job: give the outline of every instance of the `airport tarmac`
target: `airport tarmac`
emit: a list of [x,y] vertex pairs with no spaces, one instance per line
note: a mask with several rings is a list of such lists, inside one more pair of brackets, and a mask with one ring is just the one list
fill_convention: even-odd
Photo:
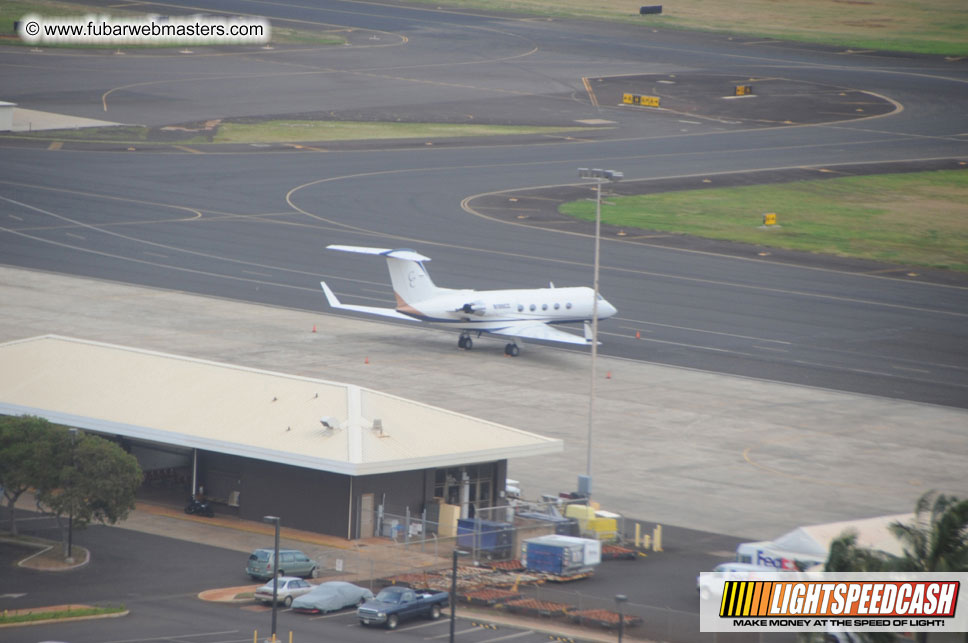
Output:
[[[755,539],[770,539],[800,525],[910,512],[919,496],[931,489],[963,496],[968,488],[968,411],[612,358],[599,358],[592,446],[593,496],[603,507],[642,520]],[[471,352],[456,349],[456,334],[413,326],[374,322],[320,312],[293,310],[4,267],[0,269],[0,342],[53,333],[364,386],[564,440],[564,453],[548,457],[510,460],[509,476],[520,481],[526,497],[575,489],[577,475],[585,473],[589,428],[589,355],[542,345],[524,345],[520,358],[504,358],[502,341],[482,338]],[[325,309],[321,292],[318,301],[306,304]]]

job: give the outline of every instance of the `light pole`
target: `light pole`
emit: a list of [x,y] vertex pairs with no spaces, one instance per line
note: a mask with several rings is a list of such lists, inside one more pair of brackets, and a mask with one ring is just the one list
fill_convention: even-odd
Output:
[[264,516],[263,520],[268,523],[273,523],[275,530],[274,548],[273,579],[272,608],[271,635],[271,641],[276,642],[277,622],[277,606],[278,578],[279,560],[280,538],[280,518],[276,516]]
[[595,238],[593,282],[592,335],[592,350],[588,423],[586,474],[588,489],[588,499],[590,500],[592,485],[592,440],[597,378],[598,312],[600,259],[601,195],[602,183],[606,181],[617,181],[624,178],[624,174],[618,171],[597,169],[578,168],[579,178],[597,181],[596,197]]
[[617,608],[619,616],[618,639],[618,643],[622,643],[624,628],[624,614],[622,610],[622,603],[627,602],[627,596],[623,594],[617,594],[614,598]]
[[69,485],[70,500],[69,515],[68,540],[67,545],[67,562],[73,562],[72,551],[72,535],[74,504],[74,490],[75,466],[75,441],[78,430],[75,428],[69,428],[71,444],[71,467]]
[[458,557],[469,553],[455,548],[453,551],[452,574],[452,579],[450,595],[450,608],[449,643],[454,643],[455,637],[456,605],[457,603],[457,577]]

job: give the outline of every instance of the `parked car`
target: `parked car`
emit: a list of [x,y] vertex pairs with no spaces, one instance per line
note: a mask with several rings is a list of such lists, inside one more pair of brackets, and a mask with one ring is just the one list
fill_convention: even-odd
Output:
[[[747,563],[733,562],[725,562],[717,565],[711,572],[722,573],[725,580],[748,580],[750,573],[766,573],[775,572],[775,569],[755,565]],[[722,584],[707,578],[705,579],[700,575],[697,579],[697,590],[704,601],[714,596],[721,596]]]
[[401,621],[421,616],[436,620],[441,616],[441,608],[447,605],[450,595],[446,592],[422,591],[400,586],[392,586],[381,590],[373,600],[368,601],[358,608],[357,615],[362,625],[381,624],[393,631]]
[[[296,598],[305,595],[313,590],[315,586],[300,578],[294,577],[282,576],[277,579],[278,585],[276,589],[277,602],[281,602],[287,607],[291,606]],[[273,580],[271,580],[257,589],[254,595],[255,600],[271,604],[273,596]]]
[[313,613],[324,613],[334,611],[353,606],[359,606],[375,597],[370,590],[348,582],[338,581],[329,581],[316,586],[310,591],[300,596],[293,601],[291,606],[294,611]]
[[[280,551],[279,574],[309,578],[314,576],[318,565],[302,551],[285,549]],[[252,578],[256,580],[268,580],[273,577],[274,549],[256,549],[249,557],[245,572]]]

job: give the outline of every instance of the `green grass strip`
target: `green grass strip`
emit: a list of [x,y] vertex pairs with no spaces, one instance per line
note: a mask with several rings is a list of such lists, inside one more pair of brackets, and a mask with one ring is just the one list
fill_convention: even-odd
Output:
[[297,121],[280,120],[255,123],[223,123],[219,127],[213,142],[222,143],[243,143],[362,140],[385,139],[465,137],[560,133],[580,130],[584,128],[466,124],[389,122],[327,121]]
[[[963,271],[968,271],[968,171],[954,170],[841,178],[770,185],[699,190],[627,197],[609,197],[602,208],[602,222],[624,228],[654,230],[796,250]],[[589,200],[562,204],[561,213],[593,221],[595,203]],[[763,214],[776,213],[778,226],[763,226]]]
[[5,611],[0,614],[0,625],[32,622],[36,621],[55,620],[93,616],[116,614],[123,613],[127,609],[123,607],[87,607],[54,611],[42,611],[11,614]]

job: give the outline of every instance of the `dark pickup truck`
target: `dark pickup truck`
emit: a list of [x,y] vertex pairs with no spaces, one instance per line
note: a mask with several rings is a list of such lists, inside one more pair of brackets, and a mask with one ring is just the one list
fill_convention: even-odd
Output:
[[440,617],[442,608],[448,604],[449,596],[448,592],[437,592],[430,590],[415,590],[407,587],[393,586],[381,590],[376,597],[360,606],[357,611],[357,615],[362,625],[384,625],[387,629],[394,630],[401,621],[417,617],[424,617],[435,620]]

